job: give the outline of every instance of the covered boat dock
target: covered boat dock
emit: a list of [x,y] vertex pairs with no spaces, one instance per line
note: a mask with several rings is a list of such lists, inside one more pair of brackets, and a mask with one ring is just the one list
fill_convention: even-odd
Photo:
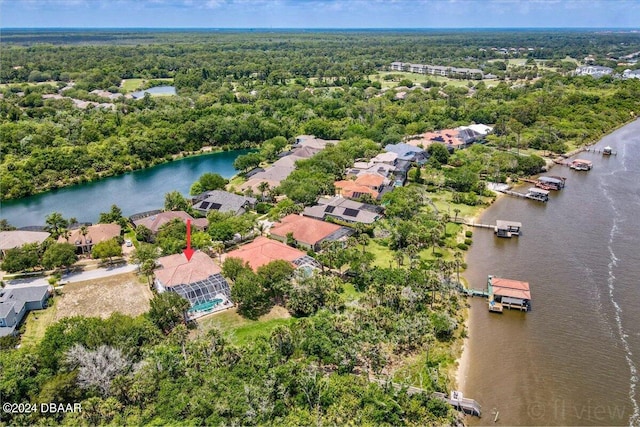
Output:
[[501,220],[497,220],[494,232],[499,237],[503,237],[510,238],[513,236],[519,236],[521,233],[522,223],[513,221]]
[[523,311],[529,311],[531,307],[531,297],[529,283],[521,281],[496,277],[489,275],[487,282],[489,305],[489,311],[502,312],[504,308],[515,309]]

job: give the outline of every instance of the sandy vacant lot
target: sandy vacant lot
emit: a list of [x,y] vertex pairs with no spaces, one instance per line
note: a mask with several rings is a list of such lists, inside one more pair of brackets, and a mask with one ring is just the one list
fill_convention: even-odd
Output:
[[57,297],[56,308],[56,320],[77,315],[106,318],[116,311],[127,315],[136,316],[149,310],[149,302],[152,297],[152,293],[146,283],[141,282],[135,273],[128,273],[115,276],[68,284],[61,289],[61,295]]

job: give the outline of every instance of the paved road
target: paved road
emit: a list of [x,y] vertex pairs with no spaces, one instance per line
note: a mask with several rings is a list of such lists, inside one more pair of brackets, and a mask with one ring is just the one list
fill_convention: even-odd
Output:
[[[78,272],[74,272],[67,274],[63,274],[61,279],[58,283],[62,284],[71,283],[102,278],[137,271],[138,267],[136,264],[126,264],[122,266],[104,268],[100,268],[93,270]],[[26,287],[44,285],[49,285],[48,278],[38,277],[39,278],[25,279],[20,279],[7,281],[7,285],[13,287]]]

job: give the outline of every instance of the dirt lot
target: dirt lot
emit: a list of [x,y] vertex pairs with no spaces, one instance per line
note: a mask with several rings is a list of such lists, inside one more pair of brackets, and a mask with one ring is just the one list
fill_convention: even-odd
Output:
[[60,291],[61,295],[57,297],[56,308],[56,320],[77,315],[106,318],[114,312],[135,316],[143,313],[149,310],[149,302],[152,297],[152,293],[147,284],[141,281],[135,273],[128,273],[104,278],[68,284]]

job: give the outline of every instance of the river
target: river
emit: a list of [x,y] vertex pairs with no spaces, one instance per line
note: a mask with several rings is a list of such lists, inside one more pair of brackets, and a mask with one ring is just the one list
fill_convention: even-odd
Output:
[[567,176],[566,189],[553,194],[548,204],[503,196],[481,216],[481,223],[493,223],[497,218],[523,222],[523,235],[518,238],[498,239],[488,230],[474,229],[474,241],[467,258],[469,269],[464,273],[471,287],[484,288],[488,274],[530,282],[532,298],[532,311],[525,313],[505,310],[504,314],[489,313],[484,298],[470,298],[469,338],[466,344],[465,357],[468,361],[460,387],[466,396],[475,399],[482,405],[484,417],[467,420],[470,425],[492,425],[497,412],[499,425],[640,425],[640,390],[638,374],[640,361],[640,120],[636,120],[605,137],[596,145],[599,149],[609,144],[618,155],[606,157],[596,153],[581,153],[578,157],[593,160],[594,166],[590,172],[580,172],[556,165],[551,174]]
[[188,197],[190,186],[203,174],[209,172],[217,173],[229,179],[238,172],[233,168],[233,163],[237,156],[248,152],[248,150],[236,150],[189,157],[162,164],[154,167],[96,181],[55,190],[25,198],[15,200],[3,201],[0,206],[0,218],[7,219],[10,224],[17,227],[36,225],[44,225],[46,216],[53,212],[61,212],[65,218],[75,217],[82,222],[97,222],[100,212],[108,212],[112,204],[118,205],[126,216],[145,211],[162,208],[164,204],[164,194],[176,190]]

